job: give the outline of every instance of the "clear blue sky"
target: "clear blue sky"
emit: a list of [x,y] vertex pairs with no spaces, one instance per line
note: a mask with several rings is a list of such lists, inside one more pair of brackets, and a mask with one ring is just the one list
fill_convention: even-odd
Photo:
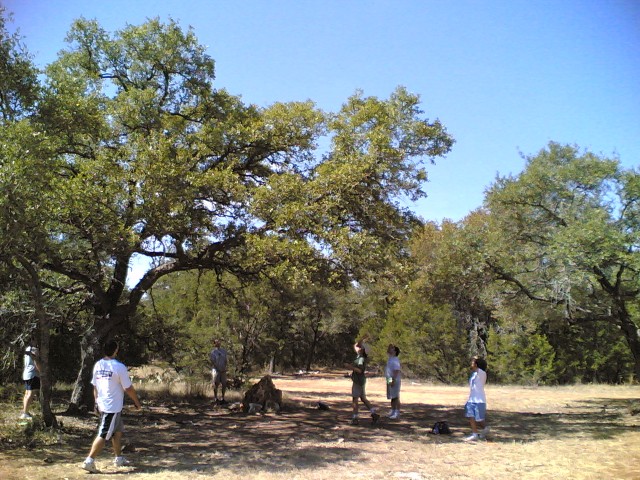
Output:
[[157,16],[166,21],[169,16],[193,30],[217,63],[217,86],[242,96],[245,102],[266,106],[273,102],[311,99],[324,110],[335,110],[358,88],[368,95],[386,97],[400,84],[421,96],[426,118],[439,118],[457,141],[451,153],[429,168],[428,198],[411,206],[425,219],[440,221],[444,218],[459,220],[482,203],[484,190],[499,174],[519,173],[525,165],[519,153],[534,154],[551,141],[573,144],[607,156],[618,155],[626,167],[640,166],[640,0],[510,0],[498,1],[436,0],[245,0],[239,1],[189,0],[0,0],[15,17],[9,29],[19,29],[38,66],[53,62],[73,19],[80,17],[95,18],[110,32]]

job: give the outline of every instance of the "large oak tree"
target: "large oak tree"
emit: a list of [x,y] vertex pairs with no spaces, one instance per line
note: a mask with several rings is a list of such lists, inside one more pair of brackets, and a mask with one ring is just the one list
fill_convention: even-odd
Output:
[[[82,339],[82,364],[71,402],[72,408],[92,402],[88,381],[93,362],[99,355],[98,345],[128,323],[144,295],[160,278],[173,272],[201,269],[256,276],[268,266],[273,272],[280,264],[299,272],[302,282],[320,268],[345,282],[386,266],[401,249],[417,219],[399,203],[403,196],[414,198],[423,195],[424,163],[447,153],[454,142],[440,123],[422,118],[418,97],[400,87],[386,100],[354,94],[337,113],[322,112],[311,101],[278,103],[265,107],[244,104],[239,97],[214,87],[214,63],[191,30],[155,19],[109,34],[95,21],[78,19],[67,36],[68,46],[45,71],[43,91],[29,120],[29,135],[38,142],[38,159],[48,174],[40,179],[37,206],[44,216],[37,219],[34,231],[46,231],[36,250],[23,251],[43,270],[59,279],[43,287],[82,297],[93,318]],[[3,157],[3,168],[11,169],[20,164],[29,143],[17,140],[11,158]],[[134,261],[149,266],[140,279],[130,286],[130,272]],[[320,153],[316,147],[322,137],[330,138],[330,147]]]

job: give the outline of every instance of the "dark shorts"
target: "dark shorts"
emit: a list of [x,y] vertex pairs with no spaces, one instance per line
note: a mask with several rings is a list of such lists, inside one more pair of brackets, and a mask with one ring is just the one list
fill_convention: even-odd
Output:
[[98,430],[98,436],[106,440],[110,440],[115,432],[124,432],[124,426],[121,415],[121,411],[117,413],[102,413]]
[[40,378],[36,376],[28,380],[25,380],[25,389],[28,390],[39,390],[41,386],[40,379]]

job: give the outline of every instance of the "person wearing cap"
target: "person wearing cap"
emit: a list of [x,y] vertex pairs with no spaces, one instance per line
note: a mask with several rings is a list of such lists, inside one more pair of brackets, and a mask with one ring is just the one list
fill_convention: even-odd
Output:
[[33,419],[29,412],[30,405],[39,394],[40,386],[41,384],[39,374],[40,374],[39,351],[37,347],[33,346],[29,346],[25,349],[24,358],[24,366],[22,378],[23,378],[25,385],[25,394],[23,400],[23,408],[19,419],[28,420]]

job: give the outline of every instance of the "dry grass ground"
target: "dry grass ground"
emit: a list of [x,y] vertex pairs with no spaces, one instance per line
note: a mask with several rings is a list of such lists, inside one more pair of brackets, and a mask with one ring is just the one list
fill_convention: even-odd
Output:
[[[274,378],[276,386],[284,391],[287,407],[281,414],[248,415],[213,406],[210,400],[187,400],[174,393],[169,397],[149,391],[140,395],[148,400],[146,412],[126,415],[125,453],[134,466],[117,469],[110,465],[111,451],[104,452],[98,460],[99,474],[92,474],[92,478],[149,480],[206,478],[280,480],[351,479],[639,479],[640,472],[640,386],[583,386],[540,388],[487,386],[489,406],[488,420],[493,432],[486,441],[470,444],[461,441],[470,430],[462,414],[462,406],[468,393],[467,387],[451,387],[405,382],[402,392],[403,416],[399,421],[384,419],[374,427],[363,421],[360,426],[348,426],[350,382],[337,373],[311,376]],[[35,444],[29,448],[9,449],[5,444],[0,447],[0,479],[79,479],[90,475],[79,468],[94,434],[95,417],[77,418],[58,416],[65,424],[63,434],[51,445]],[[367,387],[370,400],[386,413],[383,378],[371,378]],[[436,420],[448,420],[453,430],[453,434],[436,436],[428,432]],[[318,400],[328,404],[331,409],[324,411],[315,408]],[[10,421],[14,422],[19,409],[16,405]]]

